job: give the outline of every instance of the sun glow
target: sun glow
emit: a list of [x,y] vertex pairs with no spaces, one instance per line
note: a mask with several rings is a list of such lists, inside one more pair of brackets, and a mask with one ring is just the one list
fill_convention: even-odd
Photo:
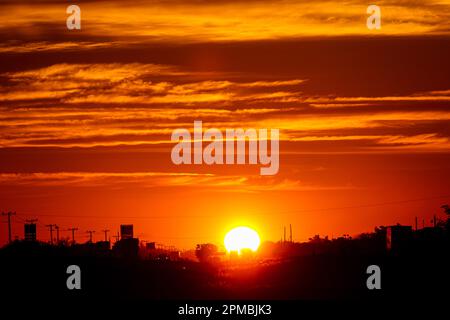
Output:
[[225,237],[224,242],[226,248],[228,252],[237,251],[239,255],[243,249],[249,249],[252,251],[256,251],[260,244],[260,238],[257,232],[251,228],[240,226],[242,227],[237,227],[228,232]]

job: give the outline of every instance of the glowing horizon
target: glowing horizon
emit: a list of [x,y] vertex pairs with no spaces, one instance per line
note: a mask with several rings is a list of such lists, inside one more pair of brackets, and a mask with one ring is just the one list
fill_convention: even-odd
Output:
[[[419,4],[415,1],[391,0],[381,3],[381,30],[369,30],[366,25],[368,3],[356,0],[346,2],[268,1],[138,1],[131,5],[115,1],[81,1],[81,30],[67,30],[66,3],[53,0],[27,2],[6,0],[0,4],[0,143],[0,209],[16,211],[12,227],[14,236],[23,237],[23,220],[38,218],[38,239],[46,241],[50,235],[45,224],[61,225],[61,237],[70,237],[67,228],[79,227],[79,242],[87,240],[86,230],[118,230],[120,224],[133,223],[138,238],[188,249],[199,243],[222,243],[224,231],[236,225],[251,225],[268,241],[279,241],[284,226],[292,224],[295,241],[307,240],[317,234],[332,236],[369,232],[378,225],[413,224],[415,216],[427,222],[436,214],[442,214],[440,206],[449,201],[450,157],[450,1],[436,1]],[[202,120],[205,129],[279,129],[279,169],[274,176],[261,177],[258,166],[174,165],[171,160],[171,133],[178,128],[191,128],[194,120]],[[6,232],[0,232],[0,245],[7,242]]]

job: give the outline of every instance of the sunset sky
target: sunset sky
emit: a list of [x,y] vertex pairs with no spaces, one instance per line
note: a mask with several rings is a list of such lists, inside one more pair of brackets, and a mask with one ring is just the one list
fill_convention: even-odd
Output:
[[[0,210],[18,212],[13,219],[13,236],[23,237],[23,220],[38,218],[38,238],[47,241],[50,236],[45,224],[59,224],[62,238],[71,236],[67,228],[78,227],[77,241],[87,241],[86,230],[96,230],[94,240],[103,239],[102,229],[110,229],[115,235],[121,223],[133,223],[138,238],[187,249],[204,242],[221,243],[226,232],[233,226],[246,225],[256,228],[263,240],[279,241],[285,225],[293,224],[294,240],[303,241],[316,234],[334,236],[372,231],[375,226],[399,223],[413,225],[415,215],[429,225],[433,215],[441,215],[440,206],[450,200],[450,1],[391,0],[371,3],[362,1],[246,0],[76,1],[81,9],[81,30],[67,30],[66,23],[68,1],[39,0],[33,1],[7,0],[0,3]],[[280,130],[280,170],[276,176],[260,176],[259,165],[175,166],[171,160],[171,132],[178,128],[192,129],[194,120],[202,120],[204,128],[275,128]],[[368,30],[366,7],[372,3],[381,7],[382,30]],[[0,245],[7,242],[7,225],[1,223]]]

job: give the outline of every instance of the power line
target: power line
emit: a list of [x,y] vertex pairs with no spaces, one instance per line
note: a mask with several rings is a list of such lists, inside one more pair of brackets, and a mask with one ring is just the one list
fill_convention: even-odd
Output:
[[12,241],[11,223],[11,216],[16,215],[16,212],[12,212],[11,211],[7,212],[2,212],[2,216],[7,216],[8,218],[8,238],[10,244]]
[[77,229],[79,228],[70,228],[66,230],[73,232],[72,233],[72,243],[75,244],[75,231],[79,230]]
[[56,243],[59,244],[59,226],[55,224],[54,226],[56,230]]
[[89,230],[85,232],[89,234],[89,240],[90,238],[89,242],[92,243],[92,234],[96,232],[92,230]]
[[[333,207],[310,209],[292,210],[288,211],[264,212],[255,213],[255,215],[268,214],[273,214],[306,213],[313,212],[332,211],[363,208],[383,206],[399,204],[429,200],[450,198],[450,195],[444,195],[440,196],[421,198],[400,200],[396,201],[382,202],[369,204],[353,205],[347,206]],[[201,218],[210,217],[210,215],[181,215],[147,216],[125,216],[125,215],[110,217],[112,216],[92,215],[87,216],[85,215],[63,215],[41,214],[38,216],[45,217],[52,217],[75,218],[86,218],[90,219],[94,218],[103,219],[141,219],[145,220],[160,219],[175,219],[184,218],[188,219],[195,218]]]
[[369,204],[358,205],[350,206],[334,207],[314,209],[298,210],[289,211],[281,212],[279,213],[305,213],[309,212],[330,211],[339,210],[352,209],[363,208],[383,206],[399,204],[429,200],[437,199],[450,198],[450,195],[446,195],[444,196],[440,196],[424,198],[420,198],[403,200],[396,201],[384,202]]
[[50,243],[52,246],[53,242],[53,227],[57,225],[51,224],[45,226],[48,227],[50,231]]
[[113,235],[113,239],[114,238],[117,240],[114,242],[118,242],[120,238],[119,233],[118,231],[116,235]]
[[111,230],[107,229],[105,229],[100,231],[104,232],[105,236],[105,242],[108,241],[107,238],[107,233]]
[[[437,199],[450,198],[450,195],[437,196],[402,200],[358,205],[334,207],[299,210],[276,212],[277,214],[298,213],[302,213],[326,211],[332,211],[348,209],[352,209],[372,207],[391,205]],[[200,218],[209,217],[204,215],[168,216],[155,216],[151,217],[133,216],[114,216],[116,217],[98,216],[66,215],[60,215],[40,214],[39,217],[55,217],[53,218],[62,217],[95,218],[108,219],[115,218],[119,219],[123,218],[130,219],[162,219],[185,218],[192,218],[196,217]],[[6,213],[2,212],[2,216],[8,216],[9,241],[12,242],[11,225],[12,221],[10,216],[15,215],[18,220],[25,223],[27,221],[16,215],[15,211]],[[50,229],[50,243],[53,244],[53,228],[57,229],[57,239],[59,242],[59,227],[54,224],[48,224],[46,225],[39,222],[37,223],[42,226]],[[202,238],[200,237],[170,237],[164,236],[158,238],[177,239],[187,239]],[[72,241],[75,241],[74,233],[78,228],[67,229],[72,231]],[[92,234],[96,231],[87,231],[92,242]],[[265,214],[264,212],[254,214]],[[107,238],[107,234],[105,233],[105,239]],[[272,215],[274,212],[270,212]],[[101,231],[105,232],[105,230]]]

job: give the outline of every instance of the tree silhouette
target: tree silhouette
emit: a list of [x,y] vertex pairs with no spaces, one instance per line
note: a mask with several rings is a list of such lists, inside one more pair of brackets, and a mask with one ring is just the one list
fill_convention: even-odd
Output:
[[209,243],[205,243],[207,244],[198,244],[196,247],[196,256],[200,262],[209,262],[216,255],[218,250],[216,245]]
[[443,205],[441,207],[444,211],[447,216],[447,220],[445,224],[445,228],[448,234],[449,232],[450,234],[450,206],[447,204]]

